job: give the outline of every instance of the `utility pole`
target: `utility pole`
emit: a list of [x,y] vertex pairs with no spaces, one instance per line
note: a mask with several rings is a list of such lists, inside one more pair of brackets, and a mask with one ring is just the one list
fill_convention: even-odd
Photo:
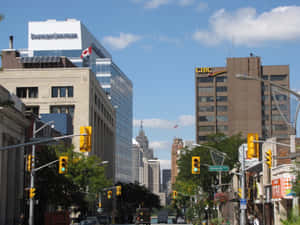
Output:
[[[34,190],[34,176],[35,170],[34,172],[35,164],[35,144],[33,144],[32,147],[32,163],[30,177],[30,190]],[[29,217],[29,225],[34,225],[34,196],[30,196]],[[36,122],[34,118],[33,127],[33,139],[35,138],[36,134]]]
[[240,210],[240,225],[246,225],[246,205],[247,205],[245,201],[246,201],[245,196],[245,154],[244,143],[242,146],[242,154],[241,173],[241,193]]

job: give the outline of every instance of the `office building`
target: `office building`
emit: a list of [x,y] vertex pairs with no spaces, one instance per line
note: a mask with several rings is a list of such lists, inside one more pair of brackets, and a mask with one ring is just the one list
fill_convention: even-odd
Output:
[[[19,221],[19,216],[23,211],[25,206],[23,201],[24,195],[24,147],[9,149],[11,150],[0,151],[0,203],[0,225],[17,224]],[[9,91],[0,85],[0,147],[24,143],[26,138],[25,133],[25,129],[30,126],[30,121],[25,116],[25,106],[19,102],[14,101]]]
[[170,182],[171,178],[171,169],[163,169],[162,172],[162,191],[166,193],[168,193],[169,189],[168,191],[168,183]]
[[[116,181],[128,182],[132,182],[132,155],[131,151],[132,139],[133,113],[133,104],[132,83],[116,64],[113,62],[111,54],[106,50],[81,22],[75,19],[68,19],[65,21],[59,21],[53,20],[29,22],[28,43],[28,49],[21,51],[21,55],[34,56],[65,56],[69,58],[73,64],[79,67],[87,67],[91,68],[102,88],[104,89],[107,96],[116,111],[116,165]],[[90,49],[89,54],[81,58],[83,50]]]
[[260,137],[265,138],[274,136],[284,138],[289,134],[290,130],[282,115],[286,117],[289,122],[290,115],[290,106],[288,94],[274,89],[269,84],[255,80],[243,80],[236,78],[236,74],[242,74],[273,82],[284,87],[289,88],[289,65],[280,65],[268,66],[262,65],[261,58],[254,56],[240,58],[227,58],[227,63],[225,67],[200,67],[195,69],[196,104],[196,142],[201,143],[207,141],[207,135],[220,132],[230,136],[241,132],[244,137],[249,133],[258,133]]
[[176,179],[177,176],[179,171],[178,170],[177,161],[180,154],[180,150],[183,149],[184,145],[184,143],[182,139],[178,138],[174,138],[172,146],[171,155],[171,184],[173,185],[175,183]]
[[[2,61],[3,69],[0,73],[0,83],[12,93],[20,98],[24,102],[27,110],[32,110],[35,114],[61,113],[68,114],[72,117],[73,123],[73,134],[79,134],[81,126],[92,126],[92,149],[89,154],[98,156],[103,160],[108,161],[106,176],[114,181],[115,171],[115,109],[111,104],[96,78],[95,74],[88,68],[81,68],[75,67],[66,57],[51,57],[47,56],[29,57],[19,57],[18,51],[12,49],[2,50]],[[75,151],[79,151],[79,137],[75,137],[71,140],[75,147]]]

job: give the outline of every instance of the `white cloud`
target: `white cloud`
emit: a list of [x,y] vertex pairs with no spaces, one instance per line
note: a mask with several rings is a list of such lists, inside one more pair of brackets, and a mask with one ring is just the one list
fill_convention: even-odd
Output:
[[107,36],[103,38],[103,42],[107,44],[113,48],[119,50],[123,49],[127,47],[131,44],[141,39],[141,36],[136,35],[128,33],[120,33],[120,35],[119,37]]
[[179,126],[190,126],[195,124],[195,117],[191,115],[183,115],[179,117]]
[[[174,127],[174,126],[178,125],[178,128],[195,125],[194,124],[195,122],[194,116],[190,115],[183,115],[179,116],[178,120],[174,121],[167,120],[155,118],[149,119],[142,119],[144,128],[145,127],[152,128],[169,129],[173,129]],[[133,126],[137,127],[140,126],[142,120],[134,119],[133,124]]]
[[194,0],[179,0],[179,5],[183,6],[187,6],[191,5],[196,1]]
[[224,9],[219,10],[210,17],[210,30],[199,30],[194,33],[193,38],[197,41],[207,44],[217,44],[224,40],[233,41],[234,44],[241,45],[257,45],[267,41],[279,41],[296,40],[300,39],[300,7],[296,6],[282,6],[260,14],[257,14],[256,9],[252,8],[243,8],[239,9],[234,12],[228,12]]
[[166,141],[153,141],[155,142],[150,142],[149,144],[150,148],[153,148],[155,150],[170,150],[171,148],[171,143],[170,143]]
[[154,9],[159,7],[163,5],[169,4],[172,1],[170,0],[151,0],[145,3],[145,8],[152,9]]
[[160,166],[161,170],[164,169],[171,169],[171,160],[160,160]]
[[196,10],[196,11],[201,12],[207,9],[208,8],[208,4],[204,2],[201,2],[197,5]]

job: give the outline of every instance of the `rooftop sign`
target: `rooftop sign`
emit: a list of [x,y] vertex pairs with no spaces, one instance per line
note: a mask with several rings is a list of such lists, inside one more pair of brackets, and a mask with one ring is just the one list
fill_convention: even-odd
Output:
[[78,37],[77,33],[54,33],[52,34],[31,34],[31,39],[33,40],[37,40],[35,39],[39,40],[44,39],[48,40],[53,39],[77,39]]

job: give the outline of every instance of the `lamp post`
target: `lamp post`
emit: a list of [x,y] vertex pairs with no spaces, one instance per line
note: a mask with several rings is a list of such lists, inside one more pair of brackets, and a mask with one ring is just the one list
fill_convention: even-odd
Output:
[[[34,190],[34,182],[35,170],[34,172],[35,164],[35,144],[33,144],[32,147],[32,161],[30,177],[30,190]],[[34,225],[34,196],[30,197],[29,208],[29,225]],[[32,138],[34,139],[35,138],[37,133],[39,132],[47,126],[51,125],[55,122],[54,121],[50,121],[44,124],[40,128],[36,129],[36,119],[34,119],[33,124],[33,134]]]

